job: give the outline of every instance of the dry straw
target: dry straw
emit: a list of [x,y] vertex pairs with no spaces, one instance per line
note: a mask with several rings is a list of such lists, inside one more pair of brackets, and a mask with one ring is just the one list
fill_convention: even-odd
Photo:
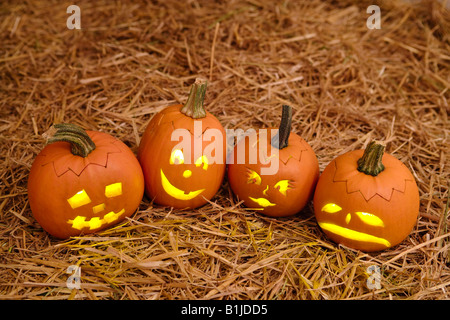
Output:
[[[81,10],[81,30],[66,28],[68,1],[10,1],[0,3],[0,299],[446,299],[450,299],[449,228],[449,161],[450,15],[438,1],[407,4],[396,1],[377,1],[381,9],[381,29],[368,30],[366,9],[373,1],[266,1],[262,0],[240,1],[76,1]],[[387,151],[405,163],[417,179],[421,200],[420,215],[416,226],[406,240],[394,248],[382,252],[367,254],[331,243],[318,228],[310,205],[294,218],[269,219],[243,207],[231,193],[225,180],[218,195],[208,204],[197,210],[173,210],[152,204],[148,198],[144,198],[138,212],[122,224],[101,233],[60,241],[50,238],[35,221],[29,208],[26,185],[28,173],[33,160],[45,143],[41,135],[55,122],[73,122],[86,128],[108,132],[125,142],[136,152],[140,137],[152,115],[171,104],[184,102],[190,85],[198,75],[207,78],[209,82],[205,105],[228,128],[260,128],[278,125],[282,103],[293,106],[293,130],[309,142],[318,155],[321,171],[335,157],[349,150],[364,148],[371,139],[387,140]],[[81,266],[81,288],[72,290],[66,287],[68,265]],[[372,265],[381,266],[381,288],[369,289],[367,268]]]

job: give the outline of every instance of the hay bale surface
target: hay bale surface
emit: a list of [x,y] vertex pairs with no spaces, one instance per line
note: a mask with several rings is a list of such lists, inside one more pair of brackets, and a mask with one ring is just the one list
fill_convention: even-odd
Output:
[[[380,1],[381,29],[368,29],[366,23],[370,1],[202,1],[76,1],[81,10],[81,30],[66,28],[67,8],[72,2],[34,0],[0,3],[0,299],[419,299],[450,299],[449,230],[449,169],[450,23],[449,12],[436,1],[407,4],[396,1]],[[55,122],[72,122],[89,129],[107,132],[122,140],[135,152],[144,129],[153,115],[168,105],[185,102],[190,85],[198,75],[209,80],[205,106],[229,129],[265,128],[279,124],[282,103],[293,106],[293,130],[308,141],[318,155],[321,171],[335,157],[347,151],[364,148],[371,139],[387,140],[387,151],[405,163],[417,180],[421,199],[420,216],[410,236],[398,246],[382,252],[368,254],[336,245],[327,239],[316,224],[311,204],[295,217],[274,219],[265,217],[242,206],[232,194],[225,179],[220,191],[210,203],[196,210],[174,210],[152,204],[148,198],[144,198],[138,211],[122,224],[100,233],[61,241],[49,237],[34,220],[28,205],[26,182],[31,163],[44,145],[42,134]],[[70,264],[81,267],[81,288],[71,290],[66,284]],[[381,266],[381,288],[369,289],[366,282],[369,276],[367,268],[372,265]]]

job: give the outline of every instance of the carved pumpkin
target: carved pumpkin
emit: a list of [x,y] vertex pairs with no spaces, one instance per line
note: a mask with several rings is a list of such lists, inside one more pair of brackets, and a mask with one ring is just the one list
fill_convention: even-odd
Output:
[[[272,128],[267,131],[259,130],[255,135],[243,138],[234,148],[233,161],[228,164],[228,181],[233,192],[239,199],[244,201],[245,206],[268,216],[279,217],[294,215],[302,210],[311,198],[319,175],[319,169],[317,157],[309,144],[298,135],[290,132],[291,128],[292,109],[288,106],[283,106],[282,119],[279,129]],[[270,172],[271,161],[276,161],[277,172]],[[255,155],[259,155],[257,162],[250,159]],[[240,160],[242,156],[241,152],[245,152],[245,161]],[[267,169],[267,174],[263,174],[263,169]]]
[[66,124],[56,124],[47,133],[49,143],[38,155],[34,161],[31,168],[28,181],[28,194],[30,206],[34,217],[41,226],[50,234],[58,238],[63,238],[96,232],[118,223],[134,213],[142,200],[144,189],[144,181],[142,171],[136,157],[126,145],[108,134],[95,131],[85,131],[76,125]]
[[416,223],[419,211],[419,193],[414,177],[404,164],[393,156],[384,153],[385,145],[380,142],[371,142],[365,150],[352,151],[338,157],[327,166],[318,181],[313,201],[315,214],[318,224],[329,238],[336,242],[352,248],[364,251],[379,251],[397,245],[407,237]]
[[206,82],[198,78],[192,86],[186,104],[170,106],[161,111],[152,118],[143,135],[139,148],[138,157],[144,173],[146,195],[157,204],[177,208],[196,208],[203,205],[216,194],[222,183],[226,168],[225,159],[226,136],[224,128],[216,117],[204,109],[203,105],[206,88]]

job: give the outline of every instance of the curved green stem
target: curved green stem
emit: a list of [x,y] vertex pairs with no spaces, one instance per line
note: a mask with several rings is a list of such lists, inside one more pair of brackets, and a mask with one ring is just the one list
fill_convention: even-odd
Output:
[[206,117],[206,112],[203,106],[206,90],[207,84],[206,80],[198,78],[191,87],[189,95],[187,100],[184,106],[182,107],[181,112],[187,116],[191,117],[195,119],[202,118]]
[[59,124],[55,124],[46,132],[42,135],[47,139],[47,144],[62,141],[69,142],[71,145],[71,150],[72,154],[78,156],[85,157],[96,148],[96,145],[88,135],[84,129],[77,125],[73,124],[68,124],[63,123]]
[[385,168],[382,162],[382,158],[384,153],[385,147],[385,143],[378,141],[372,141],[366,148],[362,157],[357,161],[358,167],[358,171],[362,172],[368,175],[376,176],[384,170]]
[[282,117],[278,132],[277,133],[272,139],[271,142],[272,146],[279,149],[282,149],[288,146],[288,144],[289,136],[291,131],[292,113],[292,109],[291,107],[287,105],[283,105],[282,108]]

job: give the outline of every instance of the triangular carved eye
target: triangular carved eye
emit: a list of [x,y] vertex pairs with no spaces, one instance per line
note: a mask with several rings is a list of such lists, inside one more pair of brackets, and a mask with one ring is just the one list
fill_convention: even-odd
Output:
[[170,158],[170,164],[183,164],[184,162],[184,156],[182,150],[178,149],[176,149],[172,151]]
[[286,191],[292,188],[289,185],[290,180],[279,180],[274,186],[275,190],[276,189],[285,196],[286,196]]
[[200,156],[195,162],[196,167],[202,166],[203,171],[204,170],[207,170],[208,166],[208,158],[204,155]]
[[250,169],[247,169],[247,182],[248,184],[253,183],[259,185],[261,185],[261,178],[259,174],[254,171]]

